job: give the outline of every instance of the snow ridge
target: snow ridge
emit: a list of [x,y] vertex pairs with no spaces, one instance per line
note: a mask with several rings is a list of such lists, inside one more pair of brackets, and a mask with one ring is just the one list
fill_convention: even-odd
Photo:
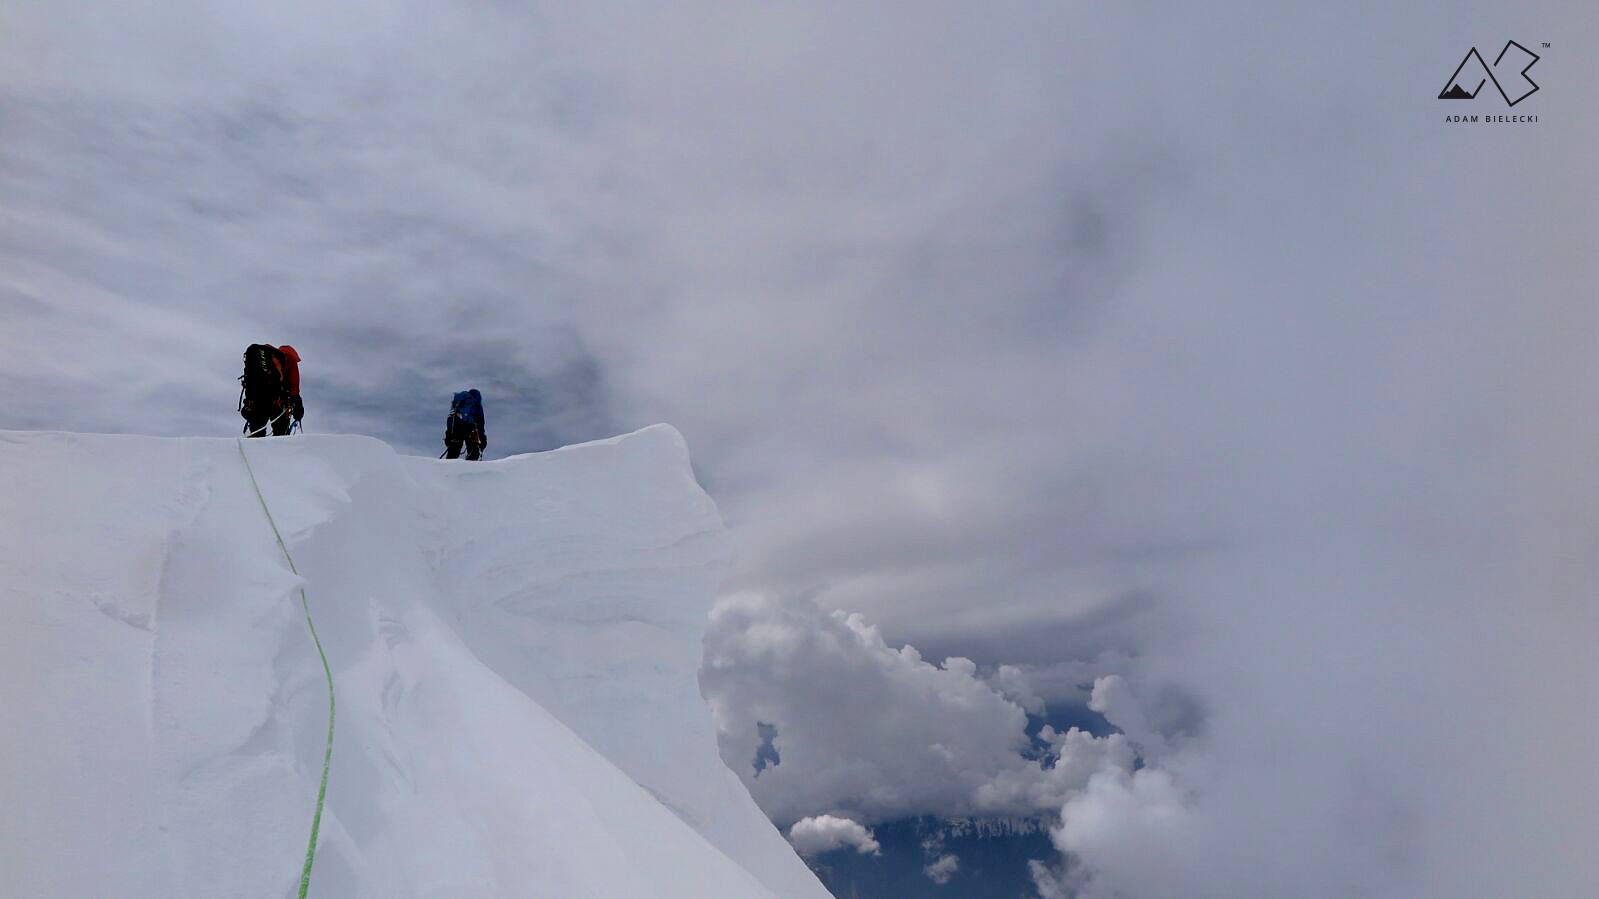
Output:
[[309,895],[351,897],[495,896],[824,899],[827,895],[718,759],[710,717],[695,682],[706,612],[726,561],[726,541],[715,507],[694,482],[680,434],[661,425],[608,441],[473,465],[399,456],[375,439],[321,435],[250,442],[250,461],[301,576],[284,564],[232,440],[0,432],[0,685],[0,867],[19,896],[295,895],[324,746],[327,687],[293,592],[304,586],[335,677],[339,714],[322,834]]

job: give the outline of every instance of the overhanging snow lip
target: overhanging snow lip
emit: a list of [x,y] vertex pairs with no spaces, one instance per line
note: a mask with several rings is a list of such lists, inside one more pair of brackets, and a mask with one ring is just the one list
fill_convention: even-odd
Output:
[[[547,452],[558,453],[578,451],[588,448],[615,446],[634,440],[664,437],[678,450],[686,461],[689,454],[686,440],[678,429],[669,423],[662,422],[645,426],[632,431],[610,437],[566,445]],[[506,457],[506,459],[540,455],[540,453],[528,453]]]

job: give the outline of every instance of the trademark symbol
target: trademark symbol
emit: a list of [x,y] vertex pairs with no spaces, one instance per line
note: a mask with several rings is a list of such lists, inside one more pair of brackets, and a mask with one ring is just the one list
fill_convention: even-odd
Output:
[[1551,44],[1548,42],[1541,42],[1541,46],[1546,49],[1550,48]]

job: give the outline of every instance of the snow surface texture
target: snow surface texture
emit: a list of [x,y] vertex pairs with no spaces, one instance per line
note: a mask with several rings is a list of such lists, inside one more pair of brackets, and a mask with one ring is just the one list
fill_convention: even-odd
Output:
[[[694,481],[680,434],[660,425],[621,438],[473,465],[399,456],[376,439],[327,436],[247,441],[252,466],[301,573],[337,685],[338,727],[312,897],[768,897],[825,899],[827,894],[718,758],[711,720],[696,683],[706,613],[726,560],[726,539],[716,508]],[[0,863],[6,895],[51,897],[294,896],[305,850],[325,739],[327,688],[287,567],[253,492],[235,441],[0,432]]]

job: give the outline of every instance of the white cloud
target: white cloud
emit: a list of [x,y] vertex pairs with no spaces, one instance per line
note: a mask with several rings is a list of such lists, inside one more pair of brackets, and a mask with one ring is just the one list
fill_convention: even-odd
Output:
[[941,885],[947,884],[959,869],[959,858],[953,854],[944,854],[934,861],[924,866],[923,870],[925,875],[935,883]]
[[869,829],[850,819],[823,814],[798,820],[789,830],[788,839],[802,856],[811,857],[845,847],[853,847],[858,854],[880,855],[880,846]]
[[1062,803],[1082,789],[1093,775],[1104,770],[1126,771],[1134,766],[1135,752],[1121,733],[1098,738],[1076,727],[1061,733],[1046,725],[1038,736],[1050,747],[1045,757],[1050,765],[1046,768],[1034,763],[1008,765],[994,772],[976,791],[974,804],[977,812],[983,814],[1023,814],[1054,813]]
[[1078,894],[1072,889],[1073,880],[1059,863],[1052,864],[1035,859],[1028,862],[1029,870],[1038,899],[1077,899]]
[[[739,772],[764,810],[781,823],[823,810],[841,811],[868,822],[913,815],[1050,815],[1098,769],[1132,767],[1133,752],[1121,735],[1098,738],[1075,728],[1062,734],[1046,727],[1040,736],[1049,748],[1043,759],[1031,758],[1024,711],[984,680],[971,660],[950,657],[940,666],[924,661],[914,648],[887,646],[879,630],[858,614],[824,613],[813,604],[748,593],[725,597],[713,610],[700,682],[716,718],[724,761]],[[780,763],[755,774],[752,765],[762,724],[775,726]]]
[[1021,667],[1013,665],[1000,665],[989,680],[993,687],[1004,696],[1025,710],[1028,714],[1036,716],[1042,715],[1046,710],[1045,700],[1035,692],[1028,677],[1028,673]]
[[1184,887],[1182,879],[1198,859],[1186,858],[1186,853],[1193,844],[1196,823],[1171,775],[1163,771],[1144,769],[1134,772],[1098,772],[1090,780],[1086,790],[1065,802],[1061,824],[1051,835],[1061,850],[1088,861],[1092,871],[1115,885],[1102,892],[1092,878],[1082,889],[1080,899],[1110,899],[1115,896],[1206,895],[1204,886]]
[[1146,758],[1159,758],[1165,755],[1166,739],[1153,724],[1146,713],[1144,704],[1137,701],[1126,679],[1115,674],[1095,679],[1089,702],[1089,708],[1105,716],[1106,720],[1119,729]]

